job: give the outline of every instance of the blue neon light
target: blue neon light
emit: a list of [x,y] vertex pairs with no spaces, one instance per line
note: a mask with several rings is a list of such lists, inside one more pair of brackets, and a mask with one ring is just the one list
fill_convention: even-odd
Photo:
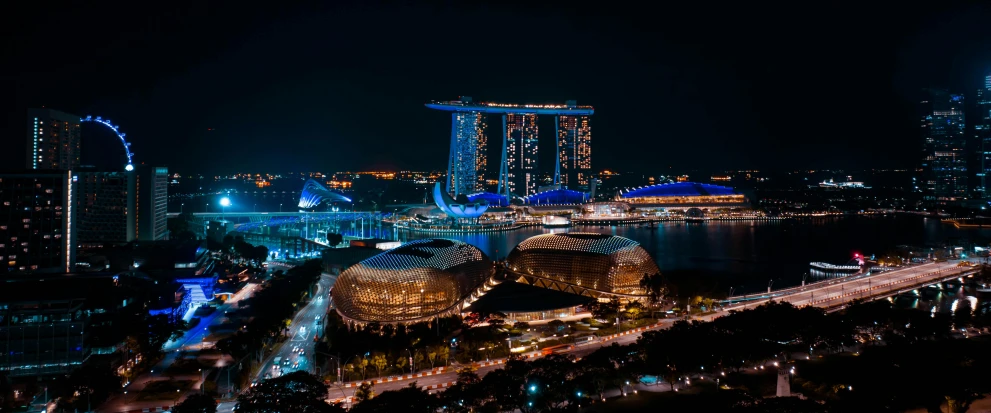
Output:
[[94,118],[88,115],[84,118],[80,118],[80,122],[93,122],[103,124],[112,130],[118,137],[121,141],[125,150],[127,158],[127,164],[124,169],[131,172],[134,169],[132,159],[133,154],[129,148],[131,144],[125,140],[126,134],[119,131],[119,127],[112,124],[109,119],[102,119],[102,117],[98,117]]

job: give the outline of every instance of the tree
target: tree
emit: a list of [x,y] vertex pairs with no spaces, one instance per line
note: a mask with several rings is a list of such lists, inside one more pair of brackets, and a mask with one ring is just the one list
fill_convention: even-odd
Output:
[[626,317],[633,320],[637,320],[642,314],[644,310],[643,304],[637,301],[632,301],[626,305],[625,311],[626,313]]
[[252,259],[258,263],[262,263],[268,258],[269,254],[269,248],[263,245],[258,245],[253,248],[252,253]]
[[229,234],[228,234],[223,237],[222,242],[222,247],[224,252],[229,252],[231,251],[235,244],[235,239],[233,235]]
[[297,371],[272,379],[266,380],[257,386],[251,387],[248,392],[238,397],[239,413],[326,413],[337,412],[341,410],[338,406],[331,405],[326,402],[328,395],[328,386],[314,376],[302,371]]
[[217,403],[211,396],[198,393],[196,393],[191,395],[181,402],[174,406],[172,413],[217,413]]
[[382,393],[376,397],[362,401],[354,406],[351,411],[357,413],[363,413],[368,412],[372,413],[413,412],[432,413],[438,410],[441,406],[439,396],[431,394],[427,391],[418,387],[415,381],[400,390],[392,391],[387,391]]
[[361,403],[372,399],[375,397],[374,386],[371,382],[362,382],[354,392],[354,398],[356,403]]
[[606,302],[596,302],[586,305],[586,307],[596,319],[609,319],[618,316],[620,305],[618,301],[614,299],[611,299]]
[[388,367],[389,363],[385,354],[376,352],[372,357],[370,362],[376,370],[376,375],[380,377],[382,373],[382,369]]
[[327,243],[331,246],[336,246],[343,242],[343,237],[341,234],[333,233],[327,233]]
[[427,350],[427,357],[431,365],[431,369],[433,369],[436,361],[437,361],[438,352],[437,349],[440,346],[436,347],[429,347]]
[[444,344],[438,346],[438,353],[437,355],[439,359],[444,361],[444,365],[447,366],[450,356],[450,347]]
[[644,274],[640,282],[640,285],[647,293],[651,303],[659,303],[667,293],[668,291],[663,278],[659,272],[654,274]]
[[485,393],[480,377],[476,373],[474,367],[467,366],[458,370],[458,374],[457,383],[441,394],[444,403],[447,407],[447,411],[455,413],[467,413],[476,411],[489,400],[489,395]]
[[64,377],[53,387],[57,388],[54,393],[59,397],[59,407],[68,410],[89,411],[91,406],[98,406],[114,392],[120,388],[120,379],[109,366],[108,364],[91,362],[83,365],[71,373],[68,377]]

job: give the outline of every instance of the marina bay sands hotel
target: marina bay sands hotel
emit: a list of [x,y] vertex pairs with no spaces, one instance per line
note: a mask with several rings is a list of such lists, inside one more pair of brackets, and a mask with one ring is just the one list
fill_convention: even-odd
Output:
[[427,108],[452,112],[451,138],[446,188],[453,196],[474,194],[485,191],[485,172],[487,164],[486,114],[501,115],[502,131],[500,142],[502,148],[499,166],[498,193],[510,199],[512,195],[525,196],[535,193],[539,185],[540,175],[538,168],[538,129],[537,120],[539,115],[553,115],[555,119],[556,150],[557,154],[552,183],[576,189],[588,185],[591,173],[591,134],[589,119],[594,112],[592,106],[578,106],[575,101],[568,101],[561,105],[504,104],[472,101],[470,97],[461,97],[460,100],[433,102],[426,104]]

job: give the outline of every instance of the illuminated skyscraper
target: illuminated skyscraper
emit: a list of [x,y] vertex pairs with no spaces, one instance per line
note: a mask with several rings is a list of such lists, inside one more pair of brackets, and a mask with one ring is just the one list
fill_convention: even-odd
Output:
[[481,112],[470,111],[466,112],[452,112],[452,121],[451,144],[449,159],[446,190],[454,196],[479,192],[484,190],[484,173],[487,165],[486,148],[487,140],[484,133],[484,116]]
[[75,219],[76,178],[71,171],[34,170],[25,172],[0,174],[0,254],[3,258],[0,267],[7,272],[68,272],[74,269],[76,240]]
[[941,202],[954,201],[964,199],[967,194],[967,158],[965,150],[966,138],[964,107],[964,96],[959,94],[951,94],[944,90],[931,89],[927,99],[921,102],[921,124],[924,147],[923,167],[925,175],[924,186],[926,199]]
[[[538,157],[538,131],[537,120],[540,115],[556,115],[556,130],[562,122],[566,123],[564,136],[559,129],[557,139],[573,142],[573,155],[568,155],[567,173],[575,173],[571,180],[583,185],[588,183],[588,171],[590,167],[590,138],[589,117],[595,112],[591,106],[578,106],[575,101],[569,101],[565,104],[511,104],[484,102],[474,103],[470,97],[462,97],[457,100],[426,103],[427,108],[452,112],[451,142],[446,189],[453,196],[484,191],[484,171],[488,164],[486,154],[487,139],[484,133],[484,116],[488,114],[501,115],[502,127],[501,139],[496,143],[501,145],[500,160],[493,163],[499,165],[497,193],[508,200],[512,195],[525,196],[535,193],[539,185]],[[554,172],[556,182],[561,173],[562,148],[558,148],[558,157]]]
[[991,75],[985,77],[983,87],[978,89],[976,95],[977,118],[974,121],[975,140],[980,146],[980,151],[981,169],[977,174],[980,180],[978,190],[985,199],[991,198]]
[[26,168],[31,169],[56,170],[66,170],[73,169],[79,166],[80,156],[80,117],[49,109],[28,109],[27,123]]
[[535,193],[538,185],[538,130],[536,114],[516,114],[512,113],[504,115],[505,131],[507,143],[507,163],[509,191],[520,196],[525,196]]
[[591,172],[591,164],[590,160],[591,150],[591,134],[589,121],[590,117],[586,115],[576,116],[565,116],[557,116],[558,168],[555,172],[556,183],[575,189],[587,187]]
[[167,167],[160,167],[141,165],[136,168],[129,200],[134,203],[134,226],[133,239],[144,240],[169,240],[167,226],[168,172]]

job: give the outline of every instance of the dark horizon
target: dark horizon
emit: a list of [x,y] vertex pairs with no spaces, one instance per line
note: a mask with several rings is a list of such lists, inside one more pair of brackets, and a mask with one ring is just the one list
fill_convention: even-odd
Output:
[[[424,107],[425,102],[471,96],[476,100],[521,103],[563,103],[566,99],[596,107],[592,122],[592,170],[614,169],[659,173],[671,170],[908,168],[917,166],[921,147],[916,104],[924,87],[940,87],[970,97],[991,71],[991,4],[974,1],[932,3],[922,10],[850,3],[798,9],[793,5],[669,5],[662,9],[575,7],[574,3],[474,5],[440,2],[421,6],[356,3],[260,8],[173,6],[146,15],[127,8],[29,5],[9,41],[14,52],[3,76],[15,89],[14,110],[8,111],[4,133],[8,148],[0,160],[15,167],[23,164],[26,108],[43,106],[75,114],[109,117],[128,134],[137,163],[165,165],[181,173],[228,174],[242,171],[445,170],[450,116]],[[553,126],[541,120],[541,170],[552,169]],[[86,129],[83,146],[117,151],[115,138]]]

